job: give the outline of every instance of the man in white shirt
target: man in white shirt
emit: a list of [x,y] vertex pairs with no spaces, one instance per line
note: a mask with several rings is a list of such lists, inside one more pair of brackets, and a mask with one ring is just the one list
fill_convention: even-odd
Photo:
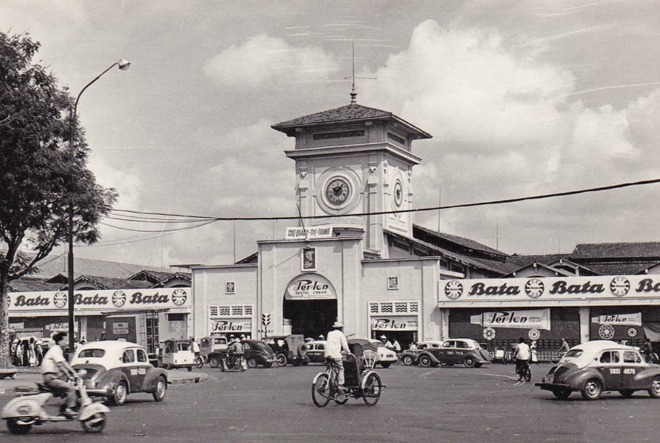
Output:
[[324,355],[326,359],[331,359],[333,365],[338,371],[337,381],[339,386],[343,386],[345,381],[344,376],[344,370],[342,358],[342,353],[350,353],[346,337],[342,331],[344,325],[336,321],[332,326],[333,330],[327,334],[325,349]]
[[76,414],[73,409],[77,403],[77,392],[75,387],[67,383],[63,378],[69,376],[78,379],[79,377],[64,357],[63,350],[68,344],[67,335],[65,332],[57,332],[53,337],[53,344],[45,355],[41,364],[41,368],[44,384],[46,386],[55,392],[59,392],[66,394],[67,406],[63,414],[69,418],[73,418]]
[[525,369],[529,365],[530,355],[530,347],[526,343],[524,338],[520,337],[515,353],[516,365],[516,369],[517,373],[523,369]]

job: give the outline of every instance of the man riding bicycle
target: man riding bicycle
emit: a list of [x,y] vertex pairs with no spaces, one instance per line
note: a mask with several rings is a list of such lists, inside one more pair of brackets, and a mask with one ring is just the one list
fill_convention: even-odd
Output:
[[644,357],[647,362],[651,362],[651,356],[653,353],[653,346],[649,338],[647,337],[646,337],[644,342],[642,345],[640,350]]
[[345,379],[344,378],[344,370],[342,358],[342,353],[350,353],[346,337],[342,331],[344,325],[339,322],[335,322],[332,326],[333,330],[327,334],[324,356],[326,360],[330,360],[332,364],[337,370],[337,382],[340,389],[343,387]]
[[529,369],[530,351],[530,347],[526,343],[524,338],[520,336],[519,341],[516,349],[514,353],[514,357],[516,361],[516,374],[525,374]]

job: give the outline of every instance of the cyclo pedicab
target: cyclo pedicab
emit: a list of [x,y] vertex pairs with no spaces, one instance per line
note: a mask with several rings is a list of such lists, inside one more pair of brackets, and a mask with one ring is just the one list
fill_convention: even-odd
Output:
[[316,375],[312,384],[312,397],[314,404],[318,407],[325,407],[332,399],[335,403],[343,405],[351,398],[357,399],[362,398],[366,406],[373,406],[378,403],[383,387],[379,374],[373,368],[377,359],[377,354],[375,346],[367,340],[358,340],[354,339],[349,341],[350,354],[344,355],[343,361],[345,382],[343,391],[338,390],[337,379],[338,371],[331,362],[326,360],[326,371]]

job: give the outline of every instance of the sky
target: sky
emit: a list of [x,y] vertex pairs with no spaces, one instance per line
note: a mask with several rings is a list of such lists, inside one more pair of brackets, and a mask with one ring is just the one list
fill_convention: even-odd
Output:
[[[569,191],[660,178],[660,2],[635,0],[461,1],[164,1],[3,0],[0,4],[0,31],[11,34],[27,32],[42,45],[35,61],[46,66],[73,95],[114,62],[123,58],[132,62],[129,71],[110,70],[81,96],[77,112],[91,150],[89,165],[101,185],[116,188],[120,195],[115,209],[157,213],[225,217],[296,216],[294,162],[283,153],[294,148],[294,140],[270,128],[272,124],[349,104],[354,43],[357,103],[391,112],[434,136],[413,143],[413,152],[423,159],[413,170],[414,208],[427,208]],[[604,192],[499,205],[414,213],[415,224],[471,239],[510,254],[569,254],[577,244],[660,241],[660,183]],[[76,256],[167,268],[181,263],[230,264],[257,251],[257,241],[283,237],[291,221],[219,222],[188,230],[168,231],[190,225],[131,222],[105,218],[102,241],[92,246],[76,245]]]

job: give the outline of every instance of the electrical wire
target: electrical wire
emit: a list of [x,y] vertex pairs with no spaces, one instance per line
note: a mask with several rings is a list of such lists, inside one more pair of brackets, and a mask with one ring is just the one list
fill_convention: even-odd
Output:
[[640,186],[660,183],[660,179],[651,179],[638,181],[622,183],[599,187],[582,189],[570,191],[504,199],[469,203],[401,210],[358,213],[352,213],[332,215],[296,216],[252,217],[219,217],[195,215],[173,214],[169,214],[154,212],[148,212],[118,209],[112,209],[111,212],[119,212],[133,214],[154,215],[170,217],[182,217],[213,221],[262,221],[285,220],[316,219],[335,218],[408,213],[434,211],[440,210],[495,205],[552,198],[606,191],[635,186]]

